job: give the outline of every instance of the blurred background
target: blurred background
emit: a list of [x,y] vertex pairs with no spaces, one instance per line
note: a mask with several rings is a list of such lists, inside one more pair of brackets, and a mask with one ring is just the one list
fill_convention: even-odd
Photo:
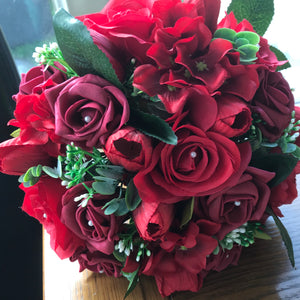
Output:
[[[52,24],[52,15],[58,8],[63,7],[74,16],[100,11],[105,4],[106,0],[54,0],[50,1],[40,0],[0,0],[1,7],[0,12],[0,26],[2,30],[0,54],[0,141],[7,139],[12,129],[6,127],[7,121],[12,117],[13,103],[10,96],[17,92],[21,73],[25,73],[30,68],[36,65],[32,57],[35,47],[55,40]],[[42,299],[42,235],[41,226],[34,220],[21,211],[23,194],[17,187],[17,178],[0,174],[0,188],[1,194],[0,199],[2,206],[0,210],[0,219],[1,253],[0,268],[2,272],[1,289],[1,299],[22,299],[27,300]],[[271,25],[265,36],[269,41],[269,43],[284,52],[293,67],[282,72],[292,88],[293,88],[296,102],[300,103],[300,55],[299,46],[300,42],[297,38],[298,19],[297,0],[275,0],[275,16]],[[227,7],[231,0],[222,0],[220,19],[224,16]],[[10,48],[13,59],[8,59]]]

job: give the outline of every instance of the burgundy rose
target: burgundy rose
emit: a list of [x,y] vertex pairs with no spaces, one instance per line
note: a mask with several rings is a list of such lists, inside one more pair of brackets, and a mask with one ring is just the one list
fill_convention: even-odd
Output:
[[55,116],[55,133],[59,136],[63,138],[66,143],[73,142],[80,147],[90,149],[94,147],[99,147],[104,145],[108,136],[120,129],[129,119],[129,106],[126,98],[122,91],[112,85],[107,81],[95,75],[88,74],[82,77],[74,77],[64,83],[46,91],[45,94]]
[[79,247],[74,254],[70,259],[73,262],[78,260],[80,267],[80,272],[87,269],[93,272],[100,273],[104,273],[108,276],[117,277],[121,277],[121,273],[122,263],[117,260],[113,255],[107,255],[99,251],[92,252],[87,249],[83,247]]
[[[19,93],[25,95],[34,94],[40,94],[46,89],[61,83],[65,81],[67,78],[65,74],[59,70],[52,66],[47,66],[47,69],[45,65],[42,65],[31,68],[26,74],[22,74],[21,78],[21,82],[19,88]],[[65,68],[56,62],[56,66],[62,70]]]
[[294,109],[294,98],[290,88],[287,82],[279,72],[271,72],[263,68],[259,69],[260,86],[251,103],[252,112],[257,115],[257,119],[262,120],[257,125],[262,132],[263,136],[271,142],[276,141],[282,134],[284,129],[289,125],[291,118],[291,114]]
[[39,221],[50,235],[50,243],[51,247],[61,259],[67,258],[73,255],[73,254],[77,248],[83,245],[83,242],[59,220],[58,211],[61,204],[61,198],[66,189],[60,185],[62,181],[48,177],[41,177],[38,183],[30,187],[25,187],[21,185],[21,189],[25,192],[25,196],[22,208],[25,212]]
[[[300,107],[296,106],[294,107],[295,111],[295,120],[298,121],[300,120]],[[299,174],[300,172],[300,161],[298,161],[298,162],[295,169],[296,174]],[[300,146],[300,134],[296,139],[295,143],[299,148]]]
[[[222,190],[230,185],[232,179],[244,171],[244,162],[248,162],[251,152],[247,143],[238,147],[245,147],[241,152],[235,143],[222,135],[212,132],[208,132],[204,133],[201,129],[190,125],[184,125],[175,130],[178,140],[177,145],[169,145],[161,142],[154,148],[152,156],[152,161],[146,169],[139,172],[134,178],[134,182],[143,201],[151,202],[174,203],[188,198],[191,196],[207,195]],[[241,165],[241,155],[246,157]]]
[[138,171],[148,165],[150,161],[152,152],[152,147],[151,138],[143,134],[134,128],[127,126],[129,127],[124,127],[113,134],[109,137],[106,143],[104,151],[109,160],[115,165],[119,165],[123,166],[126,170],[134,172]]
[[234,96],[229,95],[225,95],[217,98],[218,108],[218,113],[215,124],[212,128],[212,130],[224,135],[229,138],[242,135],[248,131],[252,123],[251,111],[250,110],[245,103],[238,98]]
[[[65,193],[62,198],[62,207],[60,213],[60,217],[63,223],[77,236],[84,241],[87,247],[91,251],[99,251],[109,255],[113,253],[114,249],[114,242],[119,239],[118,235],[119,227],[122,222],[122,218],[115,216],[114,214],[110,215],[105,215],[102,208],[108,201],[112,200],[113,195],[106,196],[99,194],[95,194],[92,199],[89,199],[86,206],[79,205],[75,200],[76,197],[82,196],[84,201],[87,191],[86,189],[82,184],[78,184]],[[91,182],[85,184],[90,187],[91,186]]]
[[145,202],[143,201],[138,208],[133,211],[133,215],[135,224],[140,235],[142,239],[150,241],[154,241],[161,238],[169,229],[174,217],[175,213],[173,205],[164,204],[160,204],[157,202]]
[[271,188],[271,192],[269,204],[276,215],[280,217],[284,217],[283,216],[279,208],[282,205],[286,204],[290,204],[297,198],[298,192],[297,194],[296,177],[296,173],[294,169],[291,174],[283,181],[279,184]]
[[198,208],[201,217],[203,212],[210,220],[223,225],[217,235],[218,239],[223,239],[225,235],[234,229],[239,227],[248,221],[255,221],[260,220],[263,215],[269,200],[270,194],[270,190],[267,184],[274,176],[274,173],[252,167],[248,167],[235,186],[224,190],[218,193],[204,197],[200,197],[198,200],[200,205]]

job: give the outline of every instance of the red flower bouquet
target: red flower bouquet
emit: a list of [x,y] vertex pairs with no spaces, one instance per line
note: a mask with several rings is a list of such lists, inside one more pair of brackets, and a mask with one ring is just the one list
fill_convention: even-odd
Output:
[[[155,277],[159,292],[163,297],[182,290],[199,291],[208,271],[221,271],[232,264],[237,264],[242,249],[254,243],[256,238],[269,238],[263,231],[265,219],[270,215],[275,219],[288,251],[292,266],[294,261],[290,238],[278,217],[282,217],[279,206],[292,203],[297,195],[295,180],[300,156],[299,141],[299,108],[295,107],[291,89],[279,71],[289,66],[280,50],[269,46],[267,40],[262,37],[272,19],[273,11],[271,3],[255,13],[241,0],[233,0],[224,18],[218,23],[220,0],[133,0],[127,1],[111,0],[101,12],[74,18],[62,9],[53,17],[57,43],[37,47],[33,56],[39,64],[22,77],[19,93],[13,97],[16,104],[14,118],[8,124],[19,128],[13,132],[13,138],[0,144],[0,170],[5,174],[20,175],[21,189],[26,193],[22,209],[41,222],[50,235],[51,246],[60,258],[79,262],[81,271],[85,269],[117,277],[126,276],[130,282],[127,294],[131,291],[141,274]],[[259,5],[265,1],[251,0]]]

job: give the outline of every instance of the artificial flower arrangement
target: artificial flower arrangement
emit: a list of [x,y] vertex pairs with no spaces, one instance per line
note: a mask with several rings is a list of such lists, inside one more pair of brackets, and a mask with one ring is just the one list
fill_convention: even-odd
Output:
[[288,251],[289,258],[294,266],[293,250],[290,238],[278,217],[283,217],[278,206],[291,203],[297,196],[295,177],[300,153],[298,136],[300,111],[294,104],[293,92],[279,71],[289,66],[283,54],[262,37],[272,19],[274,9],[273,0],[233,0],[224,18],[218,23],[220,0],[111,0],[101,12],[74,18],[62,9],[53,17],[57,42],[37,48],[33,56],[39,64],[22,76],[18,94],[13,96],[16,106],[13,118],[8,124],[19,128],[12,133],[13,138],[0,144],[0,170],[5,174],[20,175],[21,188],[25,193],[22,209],[40,221],[50,236],[52,248],[60,258],[79,262],[81,271],[85,269],[117,277],[126,276],[130,282],[126,296],[131,292],[141,274],[155,277],[158,289],[162,296],[185,290],[198,291],[209,271],[221,271],[230,265],[236,265],[243,248],[253,244],[256,238],[270,239],[263,231],[265,220],[271,215],[277,224]]

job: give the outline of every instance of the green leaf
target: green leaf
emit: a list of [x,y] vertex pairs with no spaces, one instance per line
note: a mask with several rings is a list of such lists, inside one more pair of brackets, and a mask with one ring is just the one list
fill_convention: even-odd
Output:
[[270,46],[270,50],[274,53],[279,61],[287,61],[286,63],[280,66],[278,66],[276,71],[280,71],[291,67],[291,64],[289,63],[287,58],[284,53],[280,51],[280,50],[273,46]]
[[124,263],[125,262],[127,257],[125,253],[124,252],[120,253],[118,250],[114,250],[113,254],[115,258],[119,261]]
[[129,211],[126,203],[125,198],[120,198],[119,201],[119,206],[117,210],[114,214],[117,216],[122,216],[128,213]]
[[114,166],[104,165],[103,168],[96,168],[96,172],[100,175],[106,177],[114,179],[119,180],[123,177],[124,169],[123,167],[119,166]]
[[111,63],[105,54],[95,45],[89,32],[84,24],[72,16],[63,9],[60,9],[54,16],[53,23],[57,41],[64,58],[73,70],[80,76],[87,74],[95,74],[101,76],[109,81],[114,85],[121,89],[122,86]]
[[214,34],[214,38],[220,38],[228,40],[232,42],[235,40],[236,33],[237,32],[232,29],[228,28],[221,28],[217,30],[216,30]]
[[291,263],[292,267],[295,267],[294,253],[293,248],[292,242],[287,230],[286,229],[283,224],[270,207],[266,207],[266,212],[272,216],[274,220],[276,225],[278,228],[281,235],[283,241],[286,247],[289,259]]
[[111,182],[105,181],[94,181],[92,185],[93,189],[98,193],[102,195],[113,195],[115,192],[116,188],[116,184]]
[[252,161],[251,159],[250,165],[261,169],[276,173],[275,177],[267,184],[272,187],[277,185],[283,181],[288,177],[295,167],[298,161],[298,159],[292,155],[288,154],[269,153],[260,149],[254,152],[252,156]]
[[14,138],[19,137],[21,130],[19,127],[18,129],[17,129],[10,134],[10,136]]
[[235,38],[236,42],[238,39],[246,39],[248,42],[248,44],[257,45],[259,43],[260,39],[259,35],[253,32],[249,31],[241,31],[237,33],[236,32]]
[[232,0],[232,1],[228,8],[228,14],[232,10],[239,23],[244,19],[246,19],[252,24],[254,29],[259,35],[263,36],[272,20],[274,13],[274,0]]
[[56,169],[57,168],[52,168],[48,166],[43,166],[42,169],[47,175],[53,178],[59,178],[58,173]]
[[185,203],[185,207],[184,205],[183,212],[181,222],[180,228],[181,226],[181,228],[188,223],[191,219],[193,214],[194,206],[194,202],[195,198],[193,197],[188,200],[184,201]]
[[133,291],[137,284],[139,278],[138,274],[139,268],[138,269],[131,273],[128,273],[122,272],[123,276],[127,278],[129,280],[129,284],[127,290],[123,299],[123,300],[126,299],[129,294]]
[[255,238],[266,240],[270,240],[272,239],[269,235],[264,232],[260,230],[255,230],[253,233]]
[[133,179],[131,179],[128,184],[126,191],[125,198],[126,204],[128,209],[131,211],[135,210],[141,202],[141,199],[138,193],[137,189],[134,184]]
[[104,212],[105,215],[110,215],[114,213],[118,210],[119,206],[119,205],[118,201],[113,201],[113,200],[117,200],[118,199],[114,199],[111,201],[110,202],[110,203],[107,207]]
[[32,167],[32,171],[31,171],[33,176],[36,177],[40,177],[42,172],[42,165],[40,165]]
[[300,147],[296,146],[296,148],[294,152],[292,153],[294,157],[296,157],[299,161],[300,157]]
[[127,125],[130,125],[147,135],[158,139],[168,144],[177,145],[177,137],[172,129],[165,121],[154,115],[142,112],[142,111],[131,108],[130,119]]

